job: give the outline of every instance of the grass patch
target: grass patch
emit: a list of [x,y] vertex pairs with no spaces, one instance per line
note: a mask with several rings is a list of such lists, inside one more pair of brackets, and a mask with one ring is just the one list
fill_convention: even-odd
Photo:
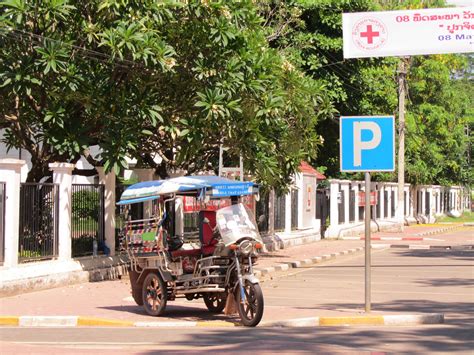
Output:
[[470,212],[469,211],[465,212],[459,217],[458,218],[446,216],[441,217],[435,222],[450,222],[457,223],[474,222],[474,212]]

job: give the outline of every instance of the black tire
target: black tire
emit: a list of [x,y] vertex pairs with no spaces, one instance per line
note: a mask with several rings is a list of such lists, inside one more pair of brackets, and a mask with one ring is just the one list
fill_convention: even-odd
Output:
[[240,293],[240,289],[238,286],[236,292],[236,297],[238,312],[241,319],[242,325],[250,327],[255,327],[260,322],[263,315],[264,307],[264,303],[263,294],[261,288],[259,284],[254,284],[245,279],[244,289],[246,300],[244,305],[240,301],[241,297]]
[[137,272],[132,270],[129,270],[129,275],[131,287],[132,296],[137,305],[142,306],[143,306],[142,287],[143,289],[143,278],[140,283],[138,280],[140,273]]
[[203,296],[204,302],[209,311],[213,313],[221,313],[224,309],[226,305],[226,294],[225,292],[221,292],[219,293],[204,293]]
[[154,316],[158,316],[163,314],[165,310],[167,301],[167,289],[166,285],[161,276],[151,271],[145,278],[143,282],[142,293],[142,298],[143,306],[147,314]]

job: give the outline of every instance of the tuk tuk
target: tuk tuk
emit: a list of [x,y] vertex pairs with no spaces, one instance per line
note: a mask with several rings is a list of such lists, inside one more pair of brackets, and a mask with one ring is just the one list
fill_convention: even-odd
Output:
[[[259,186],[252,182],[242,182],[215,176],[185,176],[164,180],[143,182],[132,185],[124,191],[118,204],[125,206],[125,215],[129,214],[131,205],[153,201],[154,211],[152,216],[134,220],[128,215],[122,233],[121,248],[127,253],[130,260],[129,271],[132,295],[137,304],[143,306],[148,315],[159,316],[164,314],[167,302],[180,298],[191,300],[202,298],[210,312],[231,314],[238,313],[242,324],[246,326],[256,326],[263,316],[264,304],[263,294],[258,280],[254,274],[253,267],[263,246],[263,242],[258,230],[253,213],[243,200],[252,203],[258,195]],[[183,199],[194,201],[199,206],[197,229],[195,234],[198,238],[188,238],[176,228],[178,220],[176,209],[183,206]]]

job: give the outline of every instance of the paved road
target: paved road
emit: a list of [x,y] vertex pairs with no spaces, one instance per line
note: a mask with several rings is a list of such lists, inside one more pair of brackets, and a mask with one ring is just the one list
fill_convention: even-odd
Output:
[[[24,352],[65,353],[103,352],[151,354],[155,351],[172,350],[179,352],[199,353],[205,350],[217,353],[251,351],[260,353],[339,352],[367,353],[371,352],[470,353],[474,347],[474,292],[472,287],[474,282],[473,250],[440,251],[434,250],[407,250],[387,249],[373,252],[373,270],[372,297],[374,314],[380,314],[427,312],[443,312],[446,316],[446,323],[441,325],[409,327],[326,327],[298,328],[220,328],[128,329],[106,328],[39,329],[5,328],[1,329],[3,345],[2,353]],[[263,283],[266,305],[266,313],[277,314],[285,318],[303,314],[316,316],[324,314],[347,315],[364,308],[364,281],[363,253],[327,264],[295,270],[277,275]]]

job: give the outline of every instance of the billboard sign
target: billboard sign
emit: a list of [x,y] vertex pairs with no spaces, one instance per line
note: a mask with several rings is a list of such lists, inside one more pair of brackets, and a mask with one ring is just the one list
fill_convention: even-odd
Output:
[[474,52],[474,6],[469,7],[457,8],[428,9],[354,13],[343,13],[343,46],[344,58],[353,58],[374,57],[419,55],[453,53],[467,53]]
[[340,117],[340,167],[342,172],[358,172],[381,171],[394,171],[395,167],[395,139],[394,116],[362,116],[358,117]]

